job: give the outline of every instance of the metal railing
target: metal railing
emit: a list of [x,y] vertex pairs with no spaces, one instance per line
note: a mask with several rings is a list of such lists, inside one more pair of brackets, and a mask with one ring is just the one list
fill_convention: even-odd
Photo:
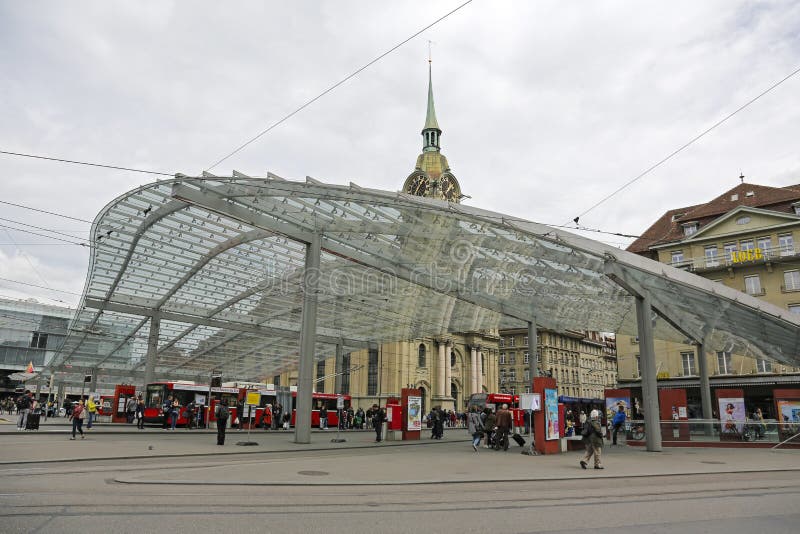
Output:
[[[688,420],[661,420],[659,423],[663,442],[676,441],[707,442],[756,442],[800,445],[800,422],[789,423],[772,420],[757,421],[752,419],[727,421],[700,419],[690,419]],[[623,434],[628,441],[641,441],[645,440],[647,429],[643,420],[628,420],[625,424],[624,433],[621,429],[618,435],[618,440]],[[612,428],[609,424],[607,436],[611,437]]]
[[738,265],[750,265],[768,261],[796,256],[800,253],[794,246],[778,246],[763,249],[759,248],[756,254],[755,249],[731,251],[725,252],[721,255],[699,257],[670,262],[668,264],[674,267],[693,271],[703,269],[713,269]]

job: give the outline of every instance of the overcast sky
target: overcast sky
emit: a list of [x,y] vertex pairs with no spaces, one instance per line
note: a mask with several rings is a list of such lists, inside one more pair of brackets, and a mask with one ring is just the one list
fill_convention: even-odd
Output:
[[[311,176],[323,182],[399,190],[421,150],[426,105],[428,40],[433,41],[433,82],[442,148],[471,205],[550,224],[564,224],[800,66],[800,4],[795,0],[764,2],[743,1],[589,2],[475,0],[317,101],[212,171],[227,176],[234,169],[258,177],[269,171],[292,180]],[[17,2],[0,0],[0,150],[35,154],[172,173],[199,174],[236,147],[382,53],[461,4],[463,0],[428,2],[169,2],[165,1]],[[736,185],[741,171],[751,183],[778,186],[800,183],[800,79],[797,75],[580,220],[586,227],[638,235],[667,209],[705,202]],[[0,155],[0,199],[89,220],[114,198],[157,177]],[[86,276],[88,249],[0,227],[0,295],[76,305]],[[87,238],[90,225],[0,204],[0,217]],[[609,235],[585,234],[620,247],[632,240]],[[6,280],[69,291],[61,293]]]

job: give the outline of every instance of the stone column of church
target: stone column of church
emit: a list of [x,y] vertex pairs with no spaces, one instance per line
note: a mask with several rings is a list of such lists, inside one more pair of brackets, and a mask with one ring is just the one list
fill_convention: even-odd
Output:
[[446,349],[444,341],[440,340],[438,344],[437,378],[436,396],[441,397],[445,395],[445,349]]
[[452,387],[451,389],[452,381],[451,352],[452,352],[453,344],[451,340],[448,340],[445,345],[446,345],[445,356],[445,396],[449,398],[452,397]]
[[483,391],[483,384],[484,386],[483,377],[483,362],[485,353],[481,347],[478,352],[477,361],[477,390],[479,393]]
[[477,384],[477,347],[472,345],[471,350],[471,356],[470,377],[470,381],[471,393],[478,393]]

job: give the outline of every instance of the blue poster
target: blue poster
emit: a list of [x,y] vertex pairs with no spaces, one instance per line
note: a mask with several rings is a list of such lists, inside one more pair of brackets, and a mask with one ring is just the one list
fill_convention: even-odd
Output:
[[560,430],[559,420],[557,390],[555,389],[544,389],[544,405],[546,421],[546,440],[554,440],[559,438],[559,428]]

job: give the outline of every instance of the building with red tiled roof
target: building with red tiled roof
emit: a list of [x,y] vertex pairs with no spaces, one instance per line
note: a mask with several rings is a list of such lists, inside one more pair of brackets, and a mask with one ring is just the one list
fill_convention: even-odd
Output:
[[[800,240],[800,185],[774,187],[743,182],[706,203],[668,210],[632,243],[627,250],[690,272],[765,300],[790,311],[800,313],[800,248],[796,245]],[[800,388],[800,369],[774,364],[770,359],[756,359],[747,355],[723,352],[708,356],[712,388],[743,388],[748,411],[759,406],[764,413],[777,417],[777,409],[770,400],[776,388]],[[691,413],[699,413],[700,398],[698,368],[699,356],[694,345],[656,342],[659,382],[659,387],[686,388]],[[638,347],[635,338],[619,336],[617,341],[619,386],[637,389],[639,382]]]

